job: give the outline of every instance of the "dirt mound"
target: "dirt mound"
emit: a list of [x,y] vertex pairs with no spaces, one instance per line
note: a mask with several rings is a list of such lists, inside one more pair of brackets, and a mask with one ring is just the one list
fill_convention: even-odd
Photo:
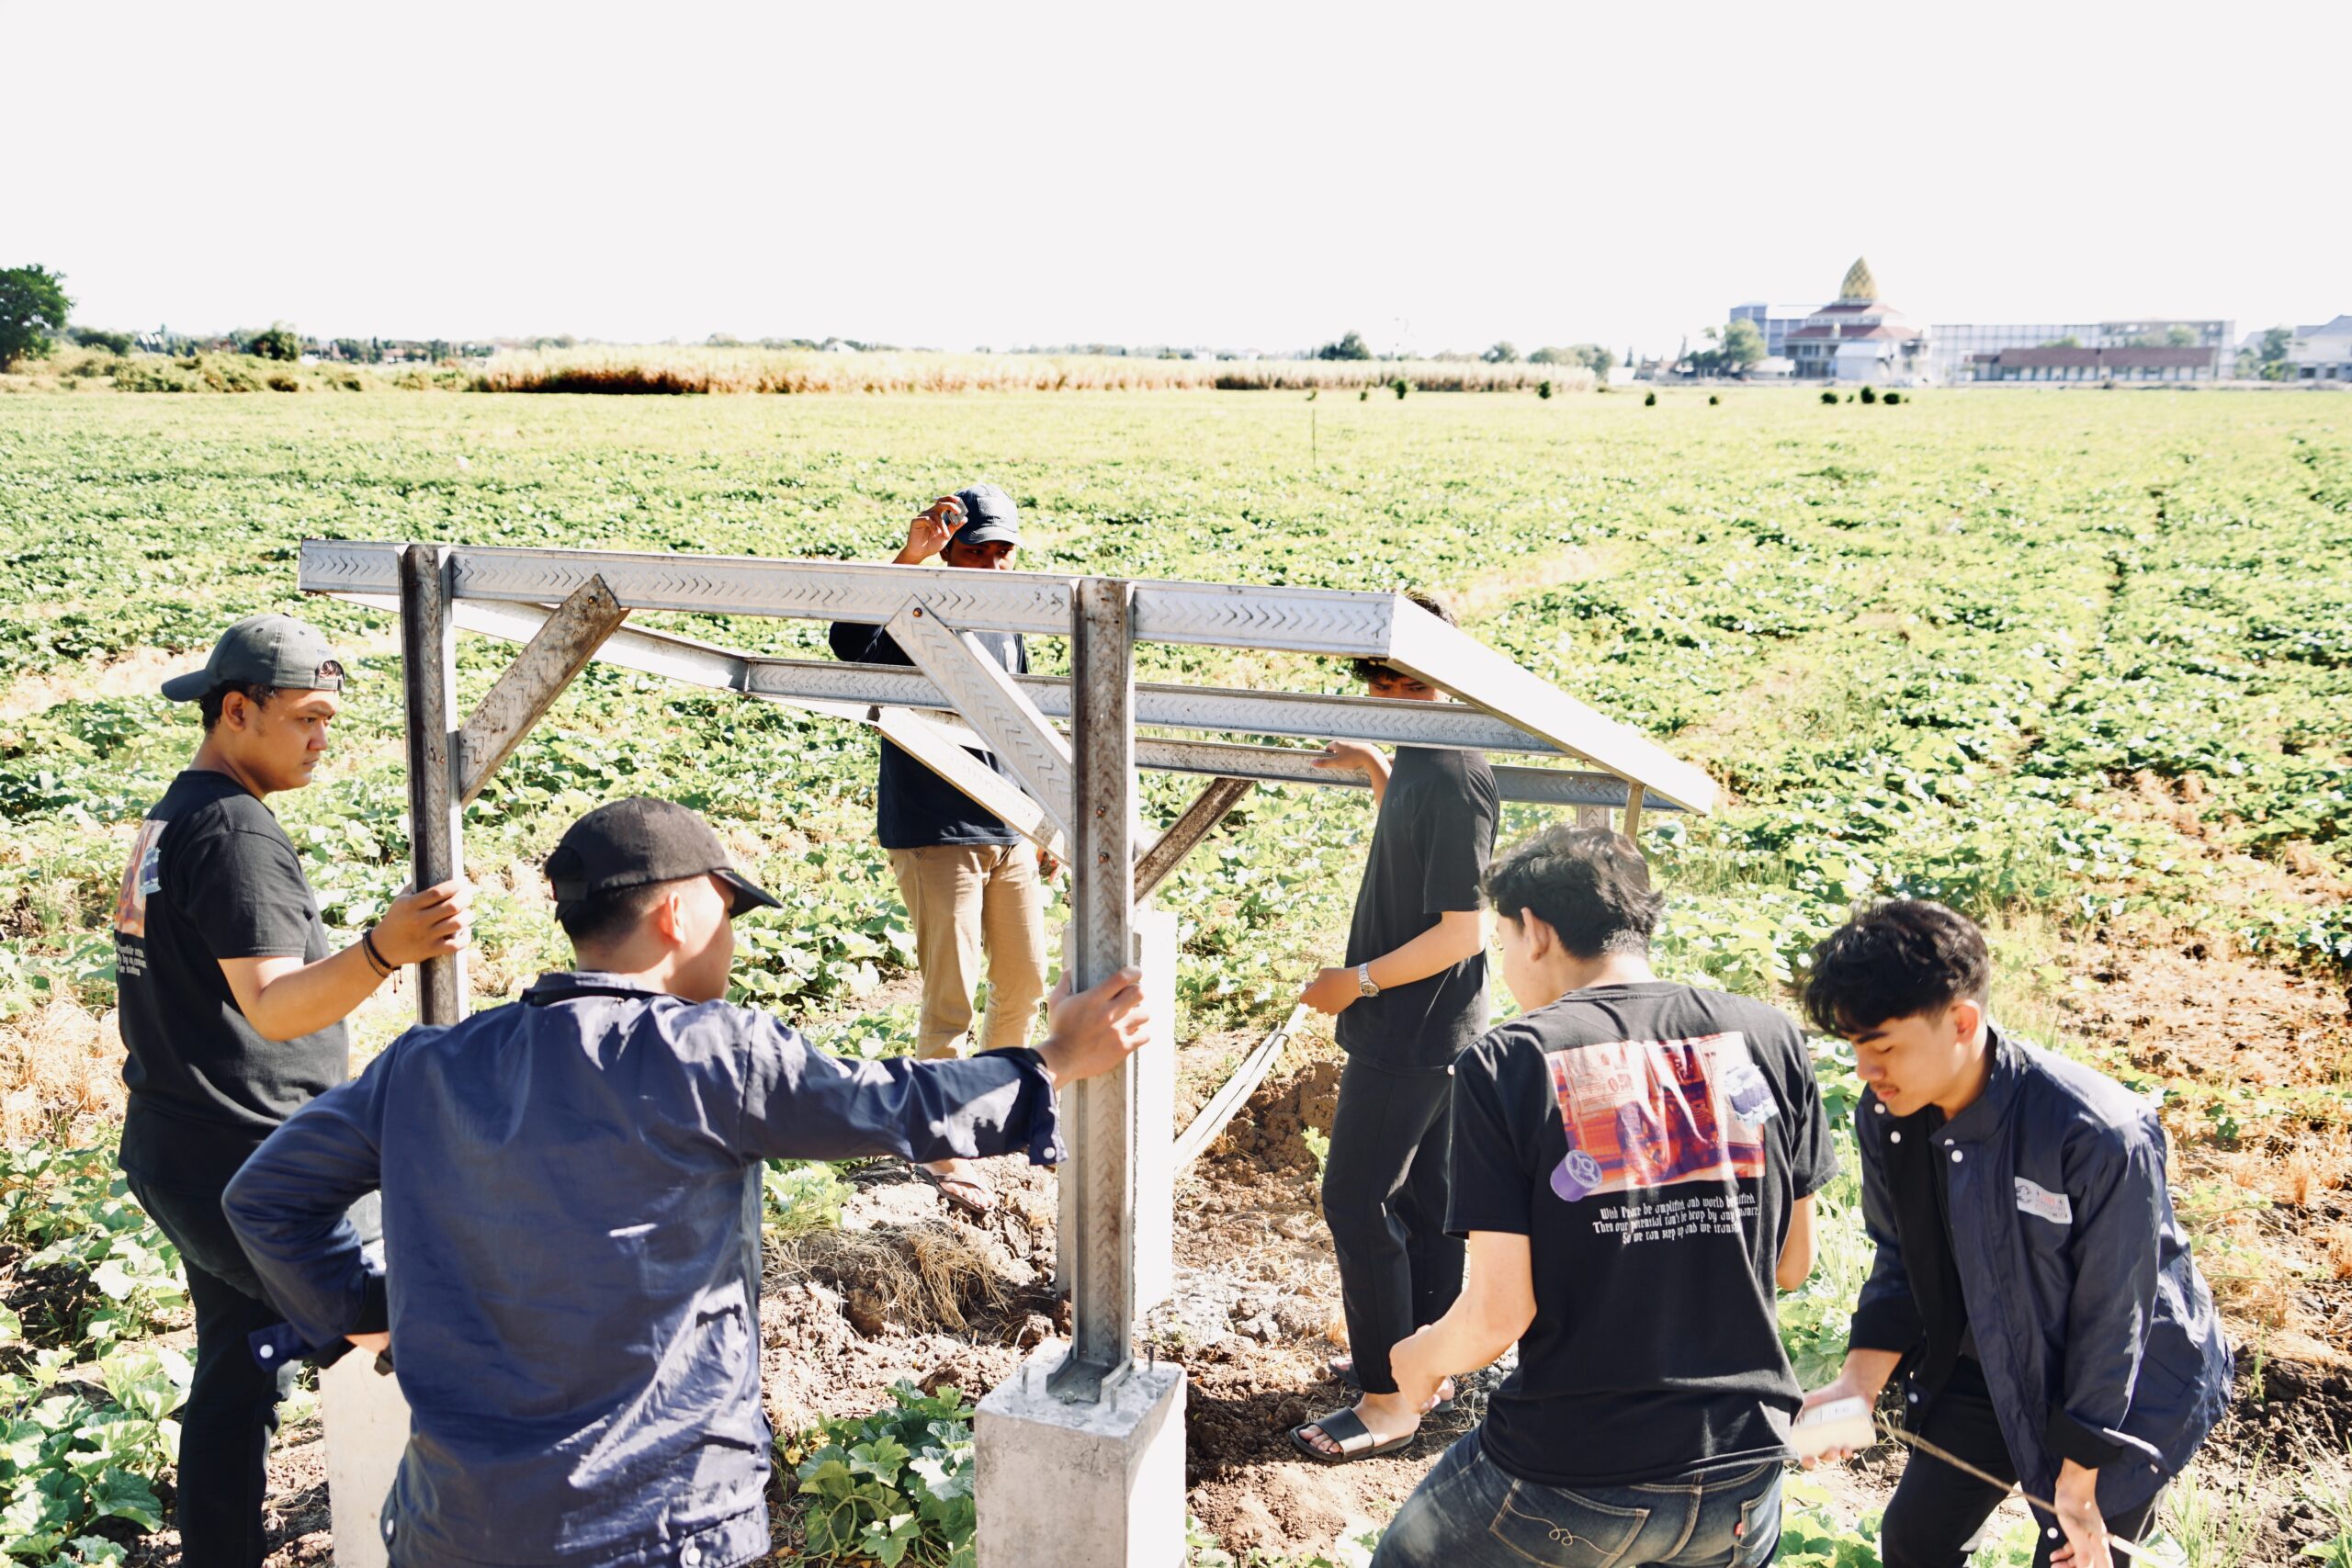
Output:
[[1261,1086],[1241,1112],[1204,1155],[1205,1161],[1243,1164],[1272,1171],[1317,1171],[1317,1160],[1303,1135],[1308,1128],[1328,1134],[1336,1107],[1340,1065],[1336,1059],[1317,1058]]

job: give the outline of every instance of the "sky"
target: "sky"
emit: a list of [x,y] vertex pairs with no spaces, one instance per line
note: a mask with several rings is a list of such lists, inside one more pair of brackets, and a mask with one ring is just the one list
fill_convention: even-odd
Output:
[[1857,254],[1867,255],[1884,297],[1922,323],[2232,317],[2241,332],[2352,311],[2343,64],[2352,54],[2352,6],[2104,4],[2080,0],[1926,5],[1360,4],[663,4],[79,5],[0,0],[12,54],[11,143],[39,159],[0,205],[0,267],[38,262],[65,274],[79,323],[207,333],[285,320],[313,335],[471,338],[565,333],[620,342],[831,335],[946,349],[1095,341],[1287,351],[1357,331],[1380,353],[1573,344],[1670,350],[1746,300],[1826,301]]

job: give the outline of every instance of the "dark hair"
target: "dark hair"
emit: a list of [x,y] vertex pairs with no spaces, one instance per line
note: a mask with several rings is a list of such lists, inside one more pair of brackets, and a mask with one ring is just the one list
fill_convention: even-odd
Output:
[[[1380,660],[1359,658],[1351,660],[1352,671],[1359,679],[1369,682],[1387,677],[1417,678]],[[1457,618],[1443,603],[1433,596],[1419,591],[1401,590],[1402,594],[1411,603],[1450,625],[1458,626]]]
[[230,682],[217,685],[199,699],[198,709],[203,730],[209,733],[216,728],[221,716],[226,695],[232,692],[240,693],[257,706],[264,706],[279,694],[280,688],[253,682]]
[[591,895],[576,899],[557,901],[554,915],[577,952],[606,946],[627,938],[668,891],[683,879],[669,879]]
[[1482,883],[1496,914],[1518,921],[1525,909],[1552,927],[1570,953],[1585,960],[1610,954],[1646,954],[1665,905],[1664,896],[1652,887],[1646,863],[1630,839],[1605,829],[1581,829],[1561,824],[1547,829],[1512,847],[1492,862]]
[[1923,900],[1887,899],[1855,908],[1848,922],[1815,947],[1804,995],[1804,1014],[1823,1032],[1840,1035],[1868,1031],[1892,1019],[1937,1014],[1962,998],[1984,1002],[1988,998],[1991,964],[1987,945],[1975,923],[1940,904]]

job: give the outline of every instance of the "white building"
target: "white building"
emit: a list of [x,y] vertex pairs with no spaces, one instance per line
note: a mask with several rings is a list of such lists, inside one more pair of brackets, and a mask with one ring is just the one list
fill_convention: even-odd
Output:
[[2091,322],[1969,323],[1939,324],[1931,327],[1930,364],[1936,378],[1944,382],[2017,378],[1990,376],[1981,368],[2010,351],[2069,348],[2094,350],[2157,349],[2195,350],[2202,356],[2187,378],[2205,380],[2227,378],[2233,365],[2234,323],[2224,319],[2158,319]]
[[1787,333],[1787,352],[1798,378],[1912,385],[1928,377],[1928,334],[1899,310],[1881,299],[1866,261],[1859,257],[1846,274],[1838,299],[1813,312],[1803,324]]
[[2297,327],[2286,358],[2294,380],[2302,381],[2352,383],[2352,315],[2340,315],[2327,323]]

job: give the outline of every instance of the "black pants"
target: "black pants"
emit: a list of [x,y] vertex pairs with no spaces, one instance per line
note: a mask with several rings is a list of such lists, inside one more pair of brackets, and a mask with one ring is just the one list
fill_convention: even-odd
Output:
[[196,1316],[197,1351],[192,1383],[180,1417],[182,1427],[175,1513],[184,1568],[255,1568],[265,1557],[266,1455],[279,1424],[278,1403],[293,1382],[297,1365],[265,1371],[252,1355],[248,1336],[283,1320],[270,1304],[222,1213],[219,1189],[182,1188],[125,1173],[133,1196],[180,1252]]
[[[1967,1545],[2007,1493],[1916,1450],[1908,1455],[1902,1478],[1883,1517],[1880,1551],[1885,1568],[1961,1568],[1969,1555]],[[1940,1395],[1920,1430],[1921,1437],[1991,1474],[2014,1479],[2016,1472],[1989,1398],[1950,1389]],[[2106,1517],[2109,1536],[2136,1542],[2145,1531],[2157,1506],[2153,1498],[2145,1505]],[[2046,1568],[2052,1552],[2064,1542],[2062,1533],[2053,1538],[2054,1521],[2036,1511],[2038,1532],[2035,1568]],[[2115,1552],[2115,1568],[2131,1568],[2128,1560]]]
[[1394,1343],[1442,1316],[1461,1292],[1465,1244],[1444,1233],[1449,1183],[1451,1076],[1442,1073],[1399,1075],[1351,1060],[1343,1068],[1322,1185],[1323,1204],[1340,1276],[1343,1308],[1356,1371],[1365,1393],[1397,1393],[1389,1360]]

